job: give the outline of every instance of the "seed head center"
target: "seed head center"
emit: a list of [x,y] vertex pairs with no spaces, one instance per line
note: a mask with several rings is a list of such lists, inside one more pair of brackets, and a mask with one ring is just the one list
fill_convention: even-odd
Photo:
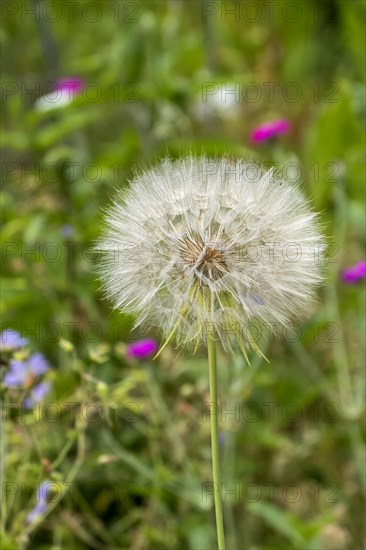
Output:
[[211,242],[205,244],[201,237],[197,235],[187,235],[180,241],[180,255],[185,264],[194,270],[196,277],[200,279],[200,281],[204,283],[204,278],[215,281],[222,277],[228,271],[224,250],[218,244]]

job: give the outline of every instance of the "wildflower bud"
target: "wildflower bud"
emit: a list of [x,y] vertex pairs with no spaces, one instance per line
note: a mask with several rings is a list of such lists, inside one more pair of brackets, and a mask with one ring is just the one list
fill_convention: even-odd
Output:
[[51,465],[51,464],[47,458],[42,458],[41,462],[42,464],[43,470],[46,476],[48,476],[50,475],[52,470]]
[[108,395],[108,385],[103,382],[98,382],[96,386],[96,390],[98,395],[102,400],[106,398]]
[[71,353],[74,349],[74,345],[69,341],[63,338],[60,338],[59,343],[60,348],[69,353]]

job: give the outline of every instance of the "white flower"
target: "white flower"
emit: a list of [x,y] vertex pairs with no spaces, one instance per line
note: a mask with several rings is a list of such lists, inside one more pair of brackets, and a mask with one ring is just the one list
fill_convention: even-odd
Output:
[[271,171],[265,171],[256,165],[241,160],[186,157],[176,161],[166,160],[160,165],[136,176],[128,190],[122,191],[107,214],[105,232],[96,249],[103,251],[99,270],[107,296],[114,302],[115,307],[136,316],[136,326],[148,323],[161,329],[166,339],[174,338],[178,345],[198,345],[205,342],[208,334],[219,339],[229,351],[236,340],[244,351],[250,345],[259,352],[252,329],[254,322],[288,325],[292,317],[305,309],[322,279],[320,271],[324,242],[319,229],[317,217],[298,188],[283,181]]

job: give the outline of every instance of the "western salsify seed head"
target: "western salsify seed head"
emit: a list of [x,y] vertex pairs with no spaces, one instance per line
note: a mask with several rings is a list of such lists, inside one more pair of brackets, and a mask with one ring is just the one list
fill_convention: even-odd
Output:
[[136,316],[136,326],[149,324],[160,329],[168,342],[172,337],[178,345],[197,347],[209,337],[220,339],[225,349],[232,350],[236,341],[243,351],[251,347],[259,352],[251,328],[256,323],[288,325],[292,318],[305,310],[322,280],[321,271],[322,259],[325,246],[317,218],[299,188],[284,181],[271,170],[267,171],[253,163],[225,158],[190,157],[166,161],[134,177],[129,189],[120,193],[106,214],[106,227],[96,249],[103,252],[99,270],[105,292],[117,308]]

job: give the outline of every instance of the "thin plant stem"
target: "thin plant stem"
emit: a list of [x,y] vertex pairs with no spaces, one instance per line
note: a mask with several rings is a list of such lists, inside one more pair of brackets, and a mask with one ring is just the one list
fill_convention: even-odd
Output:
[[51,78],[56,78],[58,74],[59,64],[58,48],[51,29],[51,26],[45,15],[41,0],[34,0],[34,4],[36,5],[36,9],[39,8],[40,17],[35,18],[38,25],[38,31],[44,57],[46,61],[48,73]]
[[[61,499],[65,496],[76,478],[78,473],[84,462],[86,445],[85,428],[85,424],[84,420],[79,419],[78,426],[77,453],[76,459],[65,478],[64,482],[61,486],[61,491],[60,498],[55,499],[48,504],[47,508],[42,517],[42,520],[46,518],[57,505]],[[36,521],[23,530],[20,540],[21,546],[23,550],[28,544],[30,534],[38,527],[40,521]]]
[[[2,411],[1,413],[5,417],[1,416],[0,435],[0,446],[1,450],[0,467],[0,484],[1,488],[6,486],[6,467],[7,445],[7,436],[5,422],[6,409],[1,407]],[[2,499],[1,506],[1,528],[2,532],[5,532],[7,509],[5,499]]]
[[208,352],[209,375],[210,391],[210,397],[212,406],[210,418],[211,422],[211,438],[212,460],[212,465],[214,488],[214,497],[216,521],[216,526],[218,545],[218,550],[225,550],[223,519],[221,491],[221,482],[219,462],[219,450],[218,427],[218,411],[217,388],[217,373],[216,350],[216,343],[209,335],[207,340]]
[[[330,318],[334,320],[338,328],[339,337],[337,339],[333,348],[333,359],[336,369],[340,396],[344,415],[351,419],[356,417],[361,413],[357,408],[357,401],[355,389],[350,371],[350,367],[340,312],[337,288],[337,284],[339,265],[339,258],[334,261],[329,259],[330,269],[330,281],[326,288],[326,305]],[[345,191],[343,178],[339,177],[336,184],[333,188],[333,196],[335,207],[336,223],[334,233],[334,240],[338,245],[340,250],[344,250],[345,246],[347,231],[347,222],[348,216],[345,206],[347,197]]]
[[153,403],[163,419],[164,419],[164,423],[168,436],[175,448],[180,462],[183,460],[191,467],[193,467],[185,453],[185,448],[181,439],[177,434],[172,421],[168,407],[167,407],[161,394],[159,386],[155,380],[153,370],[151,365],[147,365],[146,372],[148,379],[148,389]]

